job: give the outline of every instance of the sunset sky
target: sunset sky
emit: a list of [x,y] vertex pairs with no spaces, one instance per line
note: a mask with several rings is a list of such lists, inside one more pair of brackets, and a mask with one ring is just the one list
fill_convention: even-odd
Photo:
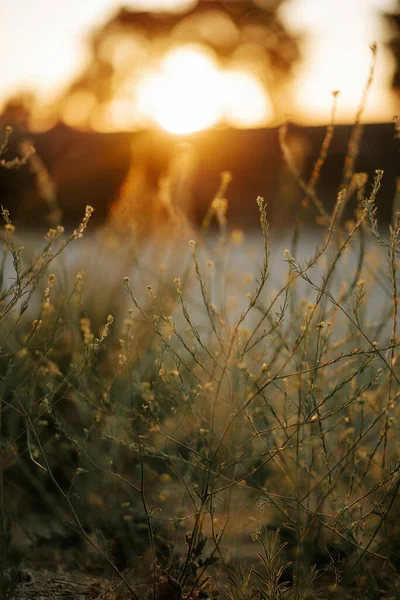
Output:
[[[365,120],[391,120],[396,111],[396,104],[388,88],[392,66],[390,55],[382,45],[389,34],[378,12],[396,9],[397,0],[288,0],[282,10],[282,18],[291,32],[304,35],[304,63],[298,66],[295,84],[287,100],[286,112],[297,121],[325,122],[328,117],[330,108],[330,92],[335,89],[341,90],[338,116],[340,120],[352,120],[363,88],[367,78],[371,59],[370,44],[376,40],[379,50],[375,81],[365,114]],[[121,4],[116,0],[69,0],[67,4],[59,0],[14,0],[10,2],[1,2],[0,13],[2,32],[0,39],[0,102],[11,94],[22,90],[33,89],[43,101],[55,98],[85,63],[87,48],[85,44],[90,30],[104,23]],[[140,0],[140,7],[162,6],[175,4],[177,0]],[[138,6],[138,1],[125,0],[124,5],[130,7]]]

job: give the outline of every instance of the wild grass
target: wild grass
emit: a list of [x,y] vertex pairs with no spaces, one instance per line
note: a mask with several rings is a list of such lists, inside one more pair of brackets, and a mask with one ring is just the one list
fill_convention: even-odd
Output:
[[[258,198],[261,236],[251,268],[241,233],[227,231],[227,174],[194,241],[163,240],[152,256],[125,236],[119,246],[103,233],[84,246],[92,209],[88,207],[81,223],[69,236],[60,225],[49,231],[40,251],[23,247],[6,208],[0,278],[0,431],[1,441],[0,582],[3,597],[12,597],[25,568],[74,569],[111,578],[113,594],[162,600],[204,598],[255,599],[362,598],[399,597],[400,556],[398,515],[400,478],[398,411],[400,374],[398,368],[398,264],[400,248],[400,214],[395,214],[386,234],[376,224],[376,203],[383,172],[377,171],[372,182],[349,167],[333,213],[328,215],[315,190],[333,131],[329,129],[310,183],[297,176],[305,195],[289,248],[277,258],[270,240],[267,202]],[[302,233],[310,201],[321,216],[315,252],[304,257]],[[343,210],[351,195],[358,197],[354,220],[343,223]],[[207,233],[213,218],[219,225],[219,235]],[[283,130],[282,144],[290,163]]]

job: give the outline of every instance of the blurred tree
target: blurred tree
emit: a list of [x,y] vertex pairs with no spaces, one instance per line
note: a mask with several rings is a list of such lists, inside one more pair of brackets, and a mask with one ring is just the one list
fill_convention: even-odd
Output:
[[393,13],[386,13],[385,16],[390,27],[392,32],[392,37],[388,44],[389,49],[390,49],[395,60],[395,68],[392,79],[392,86],[395,90],[400,91],[400,1],[398,1],[399,10]]
[[30,117],[33,109],[34,109],[36,101],[34,94],[32,92],[26,91],[13,96],[8,99],[3,108],[0,118],[0,133],[4,130],[6,126],[10,125],[15,132],[28,130],[30,126]]
[[[69,125],[105,129],[126,128],[130,117],[134,129],[133,105],[136,85],[145,70],[156,66],[161,57],[172,48],[184,44],[201,44],[214,52],[221,67],[247,64],[267,92],[276,116],[285,87],[300,56],[299,43],[289,35],[279,17],[279,8],[285,0],[200,0],[184,13],[162,13],[140,12],[123,8],[101,28],[93,33],[90,40],[90,57],[87,65],[67,91],[60,107],[62,117]],[[118,111],[114,102],[114,113],[111,102],[119,99]]]

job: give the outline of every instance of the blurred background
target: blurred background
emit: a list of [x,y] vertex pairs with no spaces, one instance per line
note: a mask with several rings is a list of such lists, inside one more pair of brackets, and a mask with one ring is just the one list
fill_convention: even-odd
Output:
[[340,90],[335,119],[337,127],[319,192],[327,209],[334,203],[351,132],[373,63],[370,45],[376,42],[378,47],[372,85],[362,109],[363,136],[356,168],[372,176],[376,168],[385,169],[381,217],[389,219],[397,184],[399,148],[393,125],[400,91],[400,3],[396,0],[141,0],[121,2],[117,0],[70,0],[67,11],[61,2],[50,0],[18,0],[1,4],[0,69],[0,130],[11,124],[13,131],[6,158],[21,154],[21,143],[31,140],[38,152],[27,167],[16,171],[0,170],[0,194],[17,222],[34,229],[49,218],[49,204],[57,200],[65,222],[79,220],[85,204],[93,204],[98,225],[112,219],[121,225],[133,222],[140,232],[156,224],[169,202],[176,202],[193,223],[200,222],[217,189],[221,171],[230,170],[234,178],[229,191],[229,219],[232,226],[253,227],[257,220],[256,196],[264,195],[269,205],[269,220],[280,228],[289,225],[301,195],[285,166],[278,138],[278,125],[290,120],[288,143],[299,170],[307,180],[318,154],[332,110],[332,91]]

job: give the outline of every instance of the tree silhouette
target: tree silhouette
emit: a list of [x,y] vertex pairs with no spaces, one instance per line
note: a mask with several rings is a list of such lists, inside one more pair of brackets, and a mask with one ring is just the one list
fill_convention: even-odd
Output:
[[90,39],[90,55],[88,63],[66,92],[60,107],[61,114],[68,116],[73,110],[83,127],[93,125],[93,114],[102,107],[106,109],[108,103],[128,90],[133,97],[136,84],[145,65],[152,65],[158,57],[174,46],[186,43],[201,43],[214,51],[222,67],[237,59],[246,59],[267,91],[274,107],[278,108],[286,84],[290,79],[294,66],[300,58],[299,42],[292,38],[279,18],[278,9],[285,0],[266,0],[262,3],[254,0],[199,0],[194,7],[182,14],[139,12],[122,7],[104,26],[93,33]]
[[395,90],[400,91],[400,2],[398,2],[399,8],[397,12],[385,14],[387,21],[393,32],[392,37],[388,44],[388,46],[395,60],[395,69],[392,78],[392,86]]

